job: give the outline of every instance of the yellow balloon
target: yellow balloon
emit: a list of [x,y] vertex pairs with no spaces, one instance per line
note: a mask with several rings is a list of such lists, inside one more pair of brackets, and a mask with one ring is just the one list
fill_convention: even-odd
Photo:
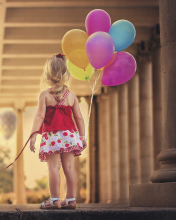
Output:
[[89,61],[87,57],[86,51],[81,49],[77,49],[79,50],[76,50],[69,54],[67,58],[75,65],[80,68],[85,69],[89,63]]
[[79,80],[85,81],[89,80],[92,76],[94,72],[94,68],[92,67],[90,63],[88,65],[86,69],[84,70],[78,67],[72,63],[68,60],[67,61],[67,68],[70,74],[75,78]]
[[89,63],[89,61],[86,54],[86,44],[88,37],[89,37],[87,33],[81,30],[77,29],[73,29],[73,30],[68,31],[64,36],[62,40],[62,48],[63,52],[67,58],[68,59],[74,64],[80,68],[84,69],[85,68],[86,68]]

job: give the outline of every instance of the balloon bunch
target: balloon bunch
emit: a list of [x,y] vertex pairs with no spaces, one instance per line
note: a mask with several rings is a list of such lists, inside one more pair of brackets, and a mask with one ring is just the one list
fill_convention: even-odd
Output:
[[136,32],[133,24],[126,20],[119,20],[115,22],[111,25],[111,19],[109,15],[106,11],[99,9],[95,9],[88,14],[85,21],[85,25],[87,33],[83,31],[78,29],[74,29],[67,32],[64,36],[62,40],[62,49],[64,53],[67,58],[67,68],[71,75],[77,79],[81,80],[86,81],[90,79],[94,73],[94,70],[98,70],[102,69],[102,74],[101,81],[103,85],[109,86],[113,86],[122,84],[126,82],[132,78],[135,73],[136,69],[136,62],[133,56],[126,52],[122,51],[132,44],[135,38]]
[[[67,58],[67,66],[68,70],[73,77],[80,80],[89,81],[90,87],[92,91],[87,128],[88,133],[88,129],[92,102],[94,93],[96,92],[95,87],[102,72],[101,81],[103,85],[109,86],[113,86],[122,84],[128,81],[132,78],[135,73],[136,69],[136,62],[133,56],[126,52],[122,51],[132,44],[135,38],[136,32],[133,24],[126,20],[119,20],[111,25],[111,19],[109,15],[105,10],[97,9],[90,12],[87,16],[85,22],[87,33],[83,31],[78,29],[74,29],[67,32],[64,36],[62,40],[62,49],[64,53]],[[94,81],[92,86],[89,79],[94,75],[95,76],[94,72],[98,72],[98,74]]]

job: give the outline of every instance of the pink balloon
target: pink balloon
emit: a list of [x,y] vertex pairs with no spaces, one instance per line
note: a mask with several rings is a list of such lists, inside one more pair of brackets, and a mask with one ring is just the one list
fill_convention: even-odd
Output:
[[92,11],[87,15],[85,22],[85,24],[88,35],[90,35],[96,32],[101,31],[106,32],[108,33],[111,26],[111,19],[109,15],[106,11],[100,9],[96,9]]
[[96,32],[89,37],[86,44],[86,51],[88,59],[91,64],[95,69],[99,69],[106,65],[110,60],[112,57],[114,53],[115,47],[114,42],[111,36],[108,34],[104,32]]
[[[136,71],[136,62],[134,57],[130,54],[122,51],[123,52],[118,52],[114,54],[112,58],[109,63],[104,67],[103,72],[101,79],[101,81],[104,85],[109,86],[113,86],[122,84],[130,80],[134,75]],[[111,62],[111,60],[112,60],[114,61]]]

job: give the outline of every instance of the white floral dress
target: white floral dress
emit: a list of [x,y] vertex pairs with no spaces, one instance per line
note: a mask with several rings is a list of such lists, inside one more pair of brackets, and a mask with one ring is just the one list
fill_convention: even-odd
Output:
[[[46,132],[42,133],[41,143],[40,146],[39,157],[42,162],[47,161],[46,156],[48,154],[59,153],[59,154],[67,152],[73,152],[74,156],[78,156],[81,155],[81,151],[82,151],[86,148],[83,148],[82,142],[78,131],[70,130],[56,130],[58,131],[54,131]],[[69,92],[69,90],[67,90],[65,94],[64,93],[63,98],[65,98],[68,96]],[[63,102],[59,102],[58,105],[63,105],[64,100]],[[53,95],[56,99],[58,102],[57,96]]]

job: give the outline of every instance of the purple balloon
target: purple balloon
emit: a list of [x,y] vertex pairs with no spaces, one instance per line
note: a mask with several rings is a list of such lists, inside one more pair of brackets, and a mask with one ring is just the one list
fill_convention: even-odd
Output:
[[114,42],[111,36],[108,34],[104,32],[96,32],[89,37],[86,44],[86,51],[88,59],[91,64],[95,69],[99,69],[106,65],[110,60],[112,57],[114,53],[115,47]]
[[101,79],[101,81],[104,85],[109,86],[113,86],[122,84],[130,80],[134,75],[136,71],[136,62],[134,57],[130,54],[122,51],[123,52],[119,52],[115,53],[109,63],[104,67],[103,72]]
[[87,15],[85,22],[85,24],[88,35],[90,35],[96,32],[101,31],[106,32],[108,33],[111,26],[111,19],[109,15],[106,11],[100,9],[96,9],[92,11]]

